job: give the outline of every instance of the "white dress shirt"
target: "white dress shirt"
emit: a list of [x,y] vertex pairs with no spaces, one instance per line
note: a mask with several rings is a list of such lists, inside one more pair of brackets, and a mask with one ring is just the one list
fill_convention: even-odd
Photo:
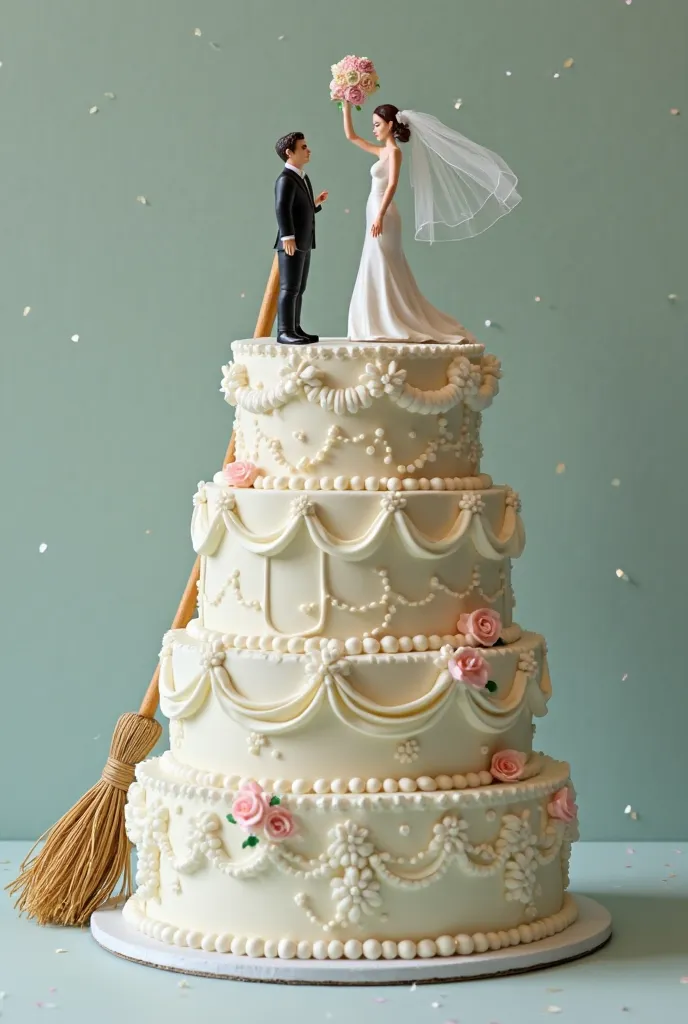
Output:
[[[296,173],[303,179],[305,176],[305,171],[301,168],[297,167],[287,160],[284,167]],[[293,234],[288,236],[282,236],[281,240],[283,241],[293,239],[296,237]]]

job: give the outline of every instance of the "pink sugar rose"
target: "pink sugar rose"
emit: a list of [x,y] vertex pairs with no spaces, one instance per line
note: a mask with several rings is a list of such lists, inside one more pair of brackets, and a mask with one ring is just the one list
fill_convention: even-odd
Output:
[[527,755],[521,752],[510,749],[499,751],[494,754],[492,760],[490,770],[491,775],[496,779],[503,782],[516,782],[522,777],[527,760]]
[[268,840],[274,843],[280,842],[290,837],[295,832],[295,825],[294,820],[291,814],[288,810],[276,805],[269,808],[263,824],[265,836]]
[[361,74],[374,74],[375,70],[373,62],[367,58],[357,58],[357,65],[358,69]]
[[251,488],[258,474],[258,469],[253,463],[246,461],[234,461],[226,465],[223,469],[223,474],[229,486],[236,488]]
[[561,789],[555,793],[547,808],[550,817],[559,819],[565,822],[571,822],[577,818],[578,814],[578,809],[571,790],[568,786]]
[[471,635],[479,646],[492,646],[500,639],[501,631],[501,618],[498,612],[489,608],[481,608],[472,612],[462,614],[457,623],[457,630],[467,636]]
[[247,782],[238,792],[232,804],[232,815],[237,825],[245,831],[250,832],[263,825],[270,810],[268,797],[257,782]]
[[489,667],[486,660],[472,648],[461,648],[449,659],[448,669],[451,676],[455,679],[477,689],[484,689],[488,683],[489,675]]
[[358,85],[353,85],[346,88],[345,93],[345,97],[348,101],[348,102],[354,106],[361,106],[365,103],[366,96],[362,88]]

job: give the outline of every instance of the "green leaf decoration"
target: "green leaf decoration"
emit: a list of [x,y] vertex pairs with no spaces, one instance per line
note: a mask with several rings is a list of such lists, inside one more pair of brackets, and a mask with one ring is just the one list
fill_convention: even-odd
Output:
[[486,685],[486,689],[491,693],[496,692],[498,688],[496,683],[493,681],[488,681]]
[[230,813],[226,815],[226,819],[232,824],[236,824],[236,820],[235,819],[231,813]]
[[358,111],[359,111],[363,108],[359,105],[356,105],[356,108],[354,108]]
[[250,835],[242,844],[242,849],[249,847],[255,847],[259,842],[259,838],[254,835]]
[[270,800],[270,804],[268,805],[273,806],[278,805],[282,802],[281,801],[280,797],[276,795],[273,795]]

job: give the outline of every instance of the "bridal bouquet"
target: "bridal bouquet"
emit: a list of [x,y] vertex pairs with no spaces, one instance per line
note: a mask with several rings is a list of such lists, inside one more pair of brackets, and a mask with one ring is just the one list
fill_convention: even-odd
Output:
[[330,86],[330,99],[339,103],[340,108],[343,100],[347,101],[359,110],[367,98],[375,92],[380,86],[378,76],[372,61],[368,59],[350,55],[345,57],[331,67],[332,79]]

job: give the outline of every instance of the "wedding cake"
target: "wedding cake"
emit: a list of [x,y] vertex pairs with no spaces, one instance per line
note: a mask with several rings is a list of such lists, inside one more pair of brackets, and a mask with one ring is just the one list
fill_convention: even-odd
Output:
[[139,765],[128,799],[126,828],[138,854],[137,891],[124,908],[127,921],[149,937],[177,946],[249,957],[320,959],[404,959],[469,955],[545,939],[573,924],[578,911],[567,890],[570,843],[577,838],[575,797],[567,764],[533,750],[534,717],[545,715],[551,689],[544,638],[514,622],[511,560],[522,554],[525,538],[518,495],[481,471],[480,418],[498,392],[501,364],[480,345],[331,340],[297,348],[262,339],[234,342],[221,389],[235,411],[236,459],[195,493],[191,535],[201,561],[197,619],[165,636],[161,654],[160,705],[170,724],[170,750]]

